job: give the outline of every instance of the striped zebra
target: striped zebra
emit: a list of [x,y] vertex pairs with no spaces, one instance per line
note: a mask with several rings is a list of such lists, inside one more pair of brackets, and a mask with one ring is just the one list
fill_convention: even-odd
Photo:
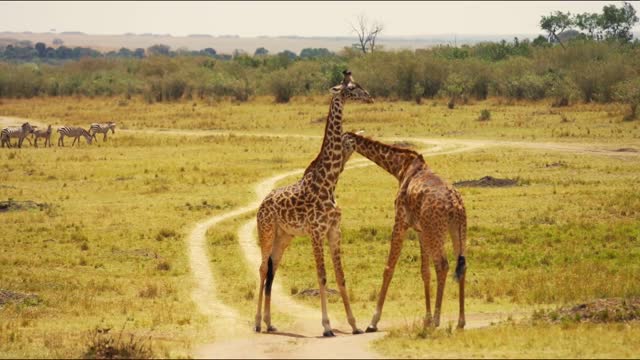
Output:
[[34,145],[37,149],[37,142],[39,138],[44,138],[45,140],[44,146],[47,147],[47,144],[50,148],[52,146],[51,144],[52,126],[50,125],[49,124],[46,130],[37,128],[38,127],[34,127],[33,133],[34,137]]
[[57,131],[60,135],[58,142],[58,146],[62,145],[64,148],[64,142],[63,140],[65,136],[74,137],[74,142],[73,140],[72,147],[78,140],[78,144],[80,143],[79,139],[82,135],[86,140],[88,145],[92,143],[92,138],[88,131],[82,128],[78,127],[72,127],[66,126],[57,129]]
[[115,131],[116,123],[114,122],[109,122],[107,123],[92,123],[90,126],[89,133],[92,135],[93,139],[97,141],[96,134],[97,133],[101,133],[104,135],[103,138],[103,142],[107,140],[107,134],[110,129],[114,135]]
[[3,129],[0,133],[0,140],[1,146],[3,148],[6,143],[9,148],[11,148],[10,138],[18,138],[18,147],[20,148],[25,138],[33,131],[33,127],[27,122],[24,122],[21,127],[7,127]]

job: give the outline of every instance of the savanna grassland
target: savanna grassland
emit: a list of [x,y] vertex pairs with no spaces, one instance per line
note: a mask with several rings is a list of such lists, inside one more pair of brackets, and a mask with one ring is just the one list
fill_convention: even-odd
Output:
[[[126,323],[126,331],[149,340],[157,357],[191,356],[193,347],[211,337],[216,326],[199,314],[190,296],[194,281],[189,271],[185,235],[196,221],[237,208],[254,200],[254,186],[263,178],[306,166],[320,148],[328,97],[295,98],[290,104],[274,104],[270,98],[258,98],[247,103],[201,100],[149,104],[139,98],[45,98],[2,100],[0,116],[27,118],[42,124],[86,125],[96,121],[117,121],[118,127],[107,143],[48,149],[0,149],[0,200],[32,201],[45,204],[41,209],[1,212],[0,289],[38,295],[29,301],[10,302],[0,307],[0,357],[77,357],[86,355],[88,334],[97,327],[119,329]],[[517,179],[517,186],[501,188],[461,188],[469,217],[467,291],[467,317],[503,314],[504,321],[486,328],[451,331],[448,321],[457,318],[457,285],[448,277],[441,329],[425,332],[417,325],[425,312],[416,233],[409,232],[385,305],[380,328],[391,332],[374,344],[375,351],[394,357],[631,357],[640,352],[640,323],[589,324],[572,321],[552,323],[530,319],[534,311],[601,298],[640,296],[640,194],[638,187],[640,158],[629,150],[612,155],[504,146],[487,146],[452,154],[424,156],[429,165],[449,183],[488,176]],[[379,101],[372,105],[348,104],[345,110],[345,130],[365,130],[368,136],[406,139],[417,150],[424,146],[411,138],[465,139],[579,144],[586,149],[640,149],[640,129],[637,121],[622,121],[626,107],[616,104],[581,104],[553,109],[548,102],[518,102],[493,98],[448,109],[443,99],[423,103]],[[347,282],[358,324],[364,328],[372,316],[388,250],[397,182],[383,170],[373,166],[344,171],[337,189],[337,200],[342,209],[343,257]],[[247,266],[236,238],[238,227],[254,213],[224,222],[208,233],[209,256],[220,299],[251,321],[255,307],[257,270]],[[308,238],[297,238],[286,253],[275,281],[296,299],[317,309],[320,326],[319,300],[295,295],[317,285]],[[345,318],[338,295],[329,297],[331,319]],[[273,312],[275,325],[287,321],[286,314]],[[326,255],[330,288],[335,288],[332,268]],[[485,108],[492,115],[489,121],[476,120]],[[268,136],[264,134],[319,136],[315,138]],[[297,180],[290,176],[281,185]]]

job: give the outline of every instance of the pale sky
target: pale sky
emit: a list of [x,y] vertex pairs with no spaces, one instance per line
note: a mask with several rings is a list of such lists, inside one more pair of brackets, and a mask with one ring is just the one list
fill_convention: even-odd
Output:
[[[520,2],[292,2],[88,2],[19,2],[1,1],[0,6],[0,31],[22,32],[77,31],[94,34],[152,33],[179,36],[191,34],[205,34],[216,35],[233,34],[245,37],[294,35],[305,36],[353,36],[350,25],[360,13],[384,24],[384,36],[436,35],[441,34],[541,34],[538,24],[541,16],[555,10],[568,11],[573,13],[592,12],[601,12],[604,5],[613,3],[620,7],[621,2],[579,1]],[[640,1],[630,1],[640,14]],[[638,31],[638,25],[633,30]]]

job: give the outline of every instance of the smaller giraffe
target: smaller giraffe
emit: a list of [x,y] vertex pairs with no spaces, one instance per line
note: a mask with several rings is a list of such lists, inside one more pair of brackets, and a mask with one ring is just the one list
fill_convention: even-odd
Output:
[[[463,328],[465,324],[464,307],[464,288],[466,268],[465,252],[466,238],[466,213],[460,193],[445,182],[428,167],[421,154],[414,151],[385,144],[347,131],[343,136],[346,142],[349,138],[355,142],[355,151],[366,157],[396,177],[399,182],[399,188],[395,202],[395,223],[393,229],[389,256],[383,275],[383,283],[379,295],[375,314],[366,332],[375,332],[380,319],[387,291],[396,265],[399,258],[405,234],[408,228],[412,228],[419,233],[421,252],[421,270],[424,287],[426,310],[423,326],[439,326],[442,300],[448,266],[448,261],[443,247],[447,231],[453,240],[454,253],[458,257],[454,276],[459,283],[459,313],[458,328]],[[430,276],[429,263],[431,259],[434,263],[437,276],[437,290],[434,315],[432,320],[430,297]]]

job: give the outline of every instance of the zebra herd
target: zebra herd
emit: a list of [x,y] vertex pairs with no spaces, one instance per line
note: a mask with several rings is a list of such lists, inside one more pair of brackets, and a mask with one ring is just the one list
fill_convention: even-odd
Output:
[[[27,121],[19,127],[16,126],[3,128],[0,133],[1,148],[7,145],[8,149],[12,147],[10,140],[13,138],[18,138],[17,145],[20,149],[25,139],[34,146],[38,147],[37,143],[39,138],[44,138],[44,147],[51,146],[52,125],[50,125],[45,129],[30,125]],[[92,123],[88,131],[80,127],[64,126],[57,129],[57,133],[59,133],[58,146],[64,146],[64,136],[74,138],[71,146],[75,145],[76,141],[80,144],[80,137],[85,137],[87,144],[91,144],[93,139],[97,141],[96,134],[99,133],[103,134],[103,141],[107,141],[107,134],[110,129],[112,133],[115,133],[116,122],[108,122],[106,123]],[[30,137],[33,136],[33,144]]]

